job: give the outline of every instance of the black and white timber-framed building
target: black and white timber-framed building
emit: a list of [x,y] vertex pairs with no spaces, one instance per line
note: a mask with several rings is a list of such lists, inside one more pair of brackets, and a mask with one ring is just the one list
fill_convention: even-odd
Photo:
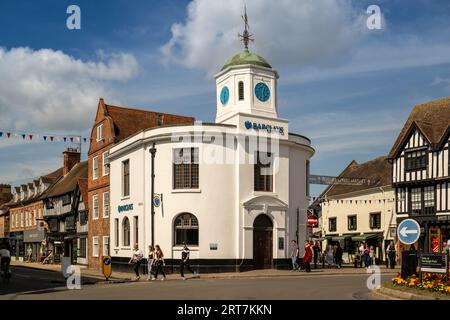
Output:
[[421,237],[419,241],[419,249],[425,252],[442,252],[443,246],[450,238],[450,161],[449,152],[450,130],[450,97],[441,99],[415,106],[389,154],[389,158],[392,163],[392,179],[395,190],[396,198],[397,224],[407,218],[412,218],[418,221],[421,227]]

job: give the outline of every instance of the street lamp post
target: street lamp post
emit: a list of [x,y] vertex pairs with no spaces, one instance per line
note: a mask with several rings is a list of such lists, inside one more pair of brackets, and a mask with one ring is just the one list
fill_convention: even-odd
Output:
[[153,143],[153,144],[149,151],[151,155],[151,243],[154,247],[154,182],[155,178],[154,169],[154,161],[156,152],[155,143]]

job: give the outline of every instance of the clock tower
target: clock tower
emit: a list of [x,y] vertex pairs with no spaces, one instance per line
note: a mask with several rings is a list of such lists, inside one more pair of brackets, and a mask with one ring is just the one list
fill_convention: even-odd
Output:
[[245,28],[243,34],[238,36],[242,39],[244,46],[244,51],[235,55],[226,62],[219,73],[215,75],[216,83],[216,98],[217,104],[216,123],[221,123],[236,124],[236,115],[241,115],[258,116],[269,119],[278,119],[277,104],[277,83],[278,75],[277,71],[272,68],[266,60],[257,54],[249,52],[248,43],[253,40],[252,36],[249,32],[248,18],[245,11],[243,18],[245,24]]

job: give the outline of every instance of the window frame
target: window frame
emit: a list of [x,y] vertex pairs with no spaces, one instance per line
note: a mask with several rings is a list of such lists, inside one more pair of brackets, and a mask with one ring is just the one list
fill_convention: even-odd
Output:
[[103,140],[104,139],[103,130],[103,123],[101,124],[99,124],[96,129],[96,141],[99,142]]
[[[110,214],[110,192],[108,191],[106,191],[102,193],[102,218],[109,218]],[[108,210],[105,209],[108,208]],[[107,199],[108,201],[105,200]]]
[[[428,164],[428,154],[427,149],[418,149],[420,150],[405,151],[405,172],[412,172],[417,171],[424,170],[427,168]],[[419,157],[417,155],[420,153]],[[412,156],[415,155],[414,157]]]
[[[337,232],[337,217],[332,217],[328,218],[328,228],[329,232]],[[332,221],[334,221],[334,225],[333,223],[334,228],[332,228]]]
[[245,81],[239,81],[238,84],[238,101],[244,101],[245,97],[244,82]]
[[[173,240],[174,246],[182,246],[184,241],[188,245],[192,247],[198,247],[200,242],[199,224],[198,219],[196,216],[189,212],[185,212],[180,214],[174,219],[173,228]],[[181,239],[179,239],[179,231],[186,231],[182,234]],[[189,239],[190,238],[196,239],[196,242],[190,242]],[[189,236],[188,232],[194,233]],[[181,225],[178,225],[179,220],[181,223]],[[186,224],[186,222],[187,221],[190,223]]]
[[[253,188],[255,192],[274,192],[274,178],[273,169],[272,165],[273,159],[272,160],[273,153],[269,152],[263,152],[257,151],[255,156],[256,158],[256,162],[254,165],[254,188]],[[262,164],[260,161],[260,154],[267,153],[267,157],[271,159],[269,164]],[[265,168],[270,168],[272,174],[266,175],[261,174],[261,170]],[[261,189],[261,185],[263,186]]]
[[[103,236],[102,241],[102,253],[103,257],[111,255],[110,254],[110,242],[109,244],[110,237],[108,236]],[[107,249],[107,254],[105,254],[105,248]],[[106,245],[108,247],[105,247]],[[105,241],[106,240],[108,241]]]
[[[370,229],[381,229],[381,222],[382,218],[381,216],[381,212],[374,212],[369,214],[369,219]],[[377,216],[379,217],[378,222],[379,223],[375,225],[374,222],[374,217]]]
[[[131,226],[129,218],[126,216],[125,216],[122,221],[122,246],[125,247],[130,247],[131,245]],[[128,227],[127,234],[126,233],[125,226],[125,222],[127,222]],[[128,243],[125,241],[128,240]]]
[[102,176],[108,176],[110,173],[109,153],[109,152],[110,151],[106,151],[102,153]]
[[[357,215],[353,214],[347,216],[347,227],[348,231],[356,231],[358,228],[358,222]],[[352,223],[354,218],[354,224],[351,224],[351,221]]]
[[[130,159],[127,159],[122,161],[122,198],[125,198],[130,196]],[[126,174],[125,170],[127,167],[128,171]]]
[[[94,194],[92,197],[92,201],[93,215],[93,220],[95,220],[99,219],[99,196],[98,194]],[[97,202],[97,206],[96,204]]]
[[[200,176],[199,153],[200,151],[198,147],[189,147],[185,148],[176,148],[172,149],[172,186],[173,190],[180,190],[199,189],[200,183]],[[185,150],[189,150],[189,160],[185,161]]]
[[[95,257],[99,257],[99,248],[100,250],[99,241],[99,237],[97,236],[93,236],[92,239],[93,246],[92,247],[92,256]],[[97,252],[95,252],[95,251],[97,247]]]
[[98,179],[99,175],[98,172],[99,174],[99,157],[98,155],[94,157],[93,156],[92,171],[93,180],[94,180]]

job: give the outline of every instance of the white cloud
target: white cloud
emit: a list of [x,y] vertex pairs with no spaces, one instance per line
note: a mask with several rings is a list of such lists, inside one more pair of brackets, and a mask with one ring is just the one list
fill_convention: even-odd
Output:
[[[267,0],[246,0],[251,31],[254,35],[256,40],[251,46],[251,50],[259,53],[271,63],[278,66],[289,65],[332,65],[343,56],[348,53],[363,35],[367,33],[365,22],[367,17],[363,11],[359,11],[354,8],[349,0],[281,0],[277,1]],[[161,49],[165,62],[179,64],[189,68],[198,68],[205,69],[210,73],[216,72],[229,57],[238,52],[242,51],[242,44],[239,43],[237,35],[242,32],[243,24],[241,17],[243,6],[243,1],[217,0],[213,1],[203,0],[194,0],[188,5],[186,21],[172,24],[172,37]]]
[[110,81],[126,81],[133,77],[137,74],[138,64],[134,56],[127,54],[106,55],[100,51],[98,62],[79,60],[62,52],[49,49],[33,50],[29,48],[20,47],[8,50],[0,47],[0,128],[27,130],[33,129],[48,130],[78,131],[87,129],[92,123],[99,96],[115,96],[110,87]]
[[445,88],[450,90],[450,79],[448,78],[443,78],[438,76],[438,77],[435,78],[432,84],[434,86],[438,86],[443,85]]

